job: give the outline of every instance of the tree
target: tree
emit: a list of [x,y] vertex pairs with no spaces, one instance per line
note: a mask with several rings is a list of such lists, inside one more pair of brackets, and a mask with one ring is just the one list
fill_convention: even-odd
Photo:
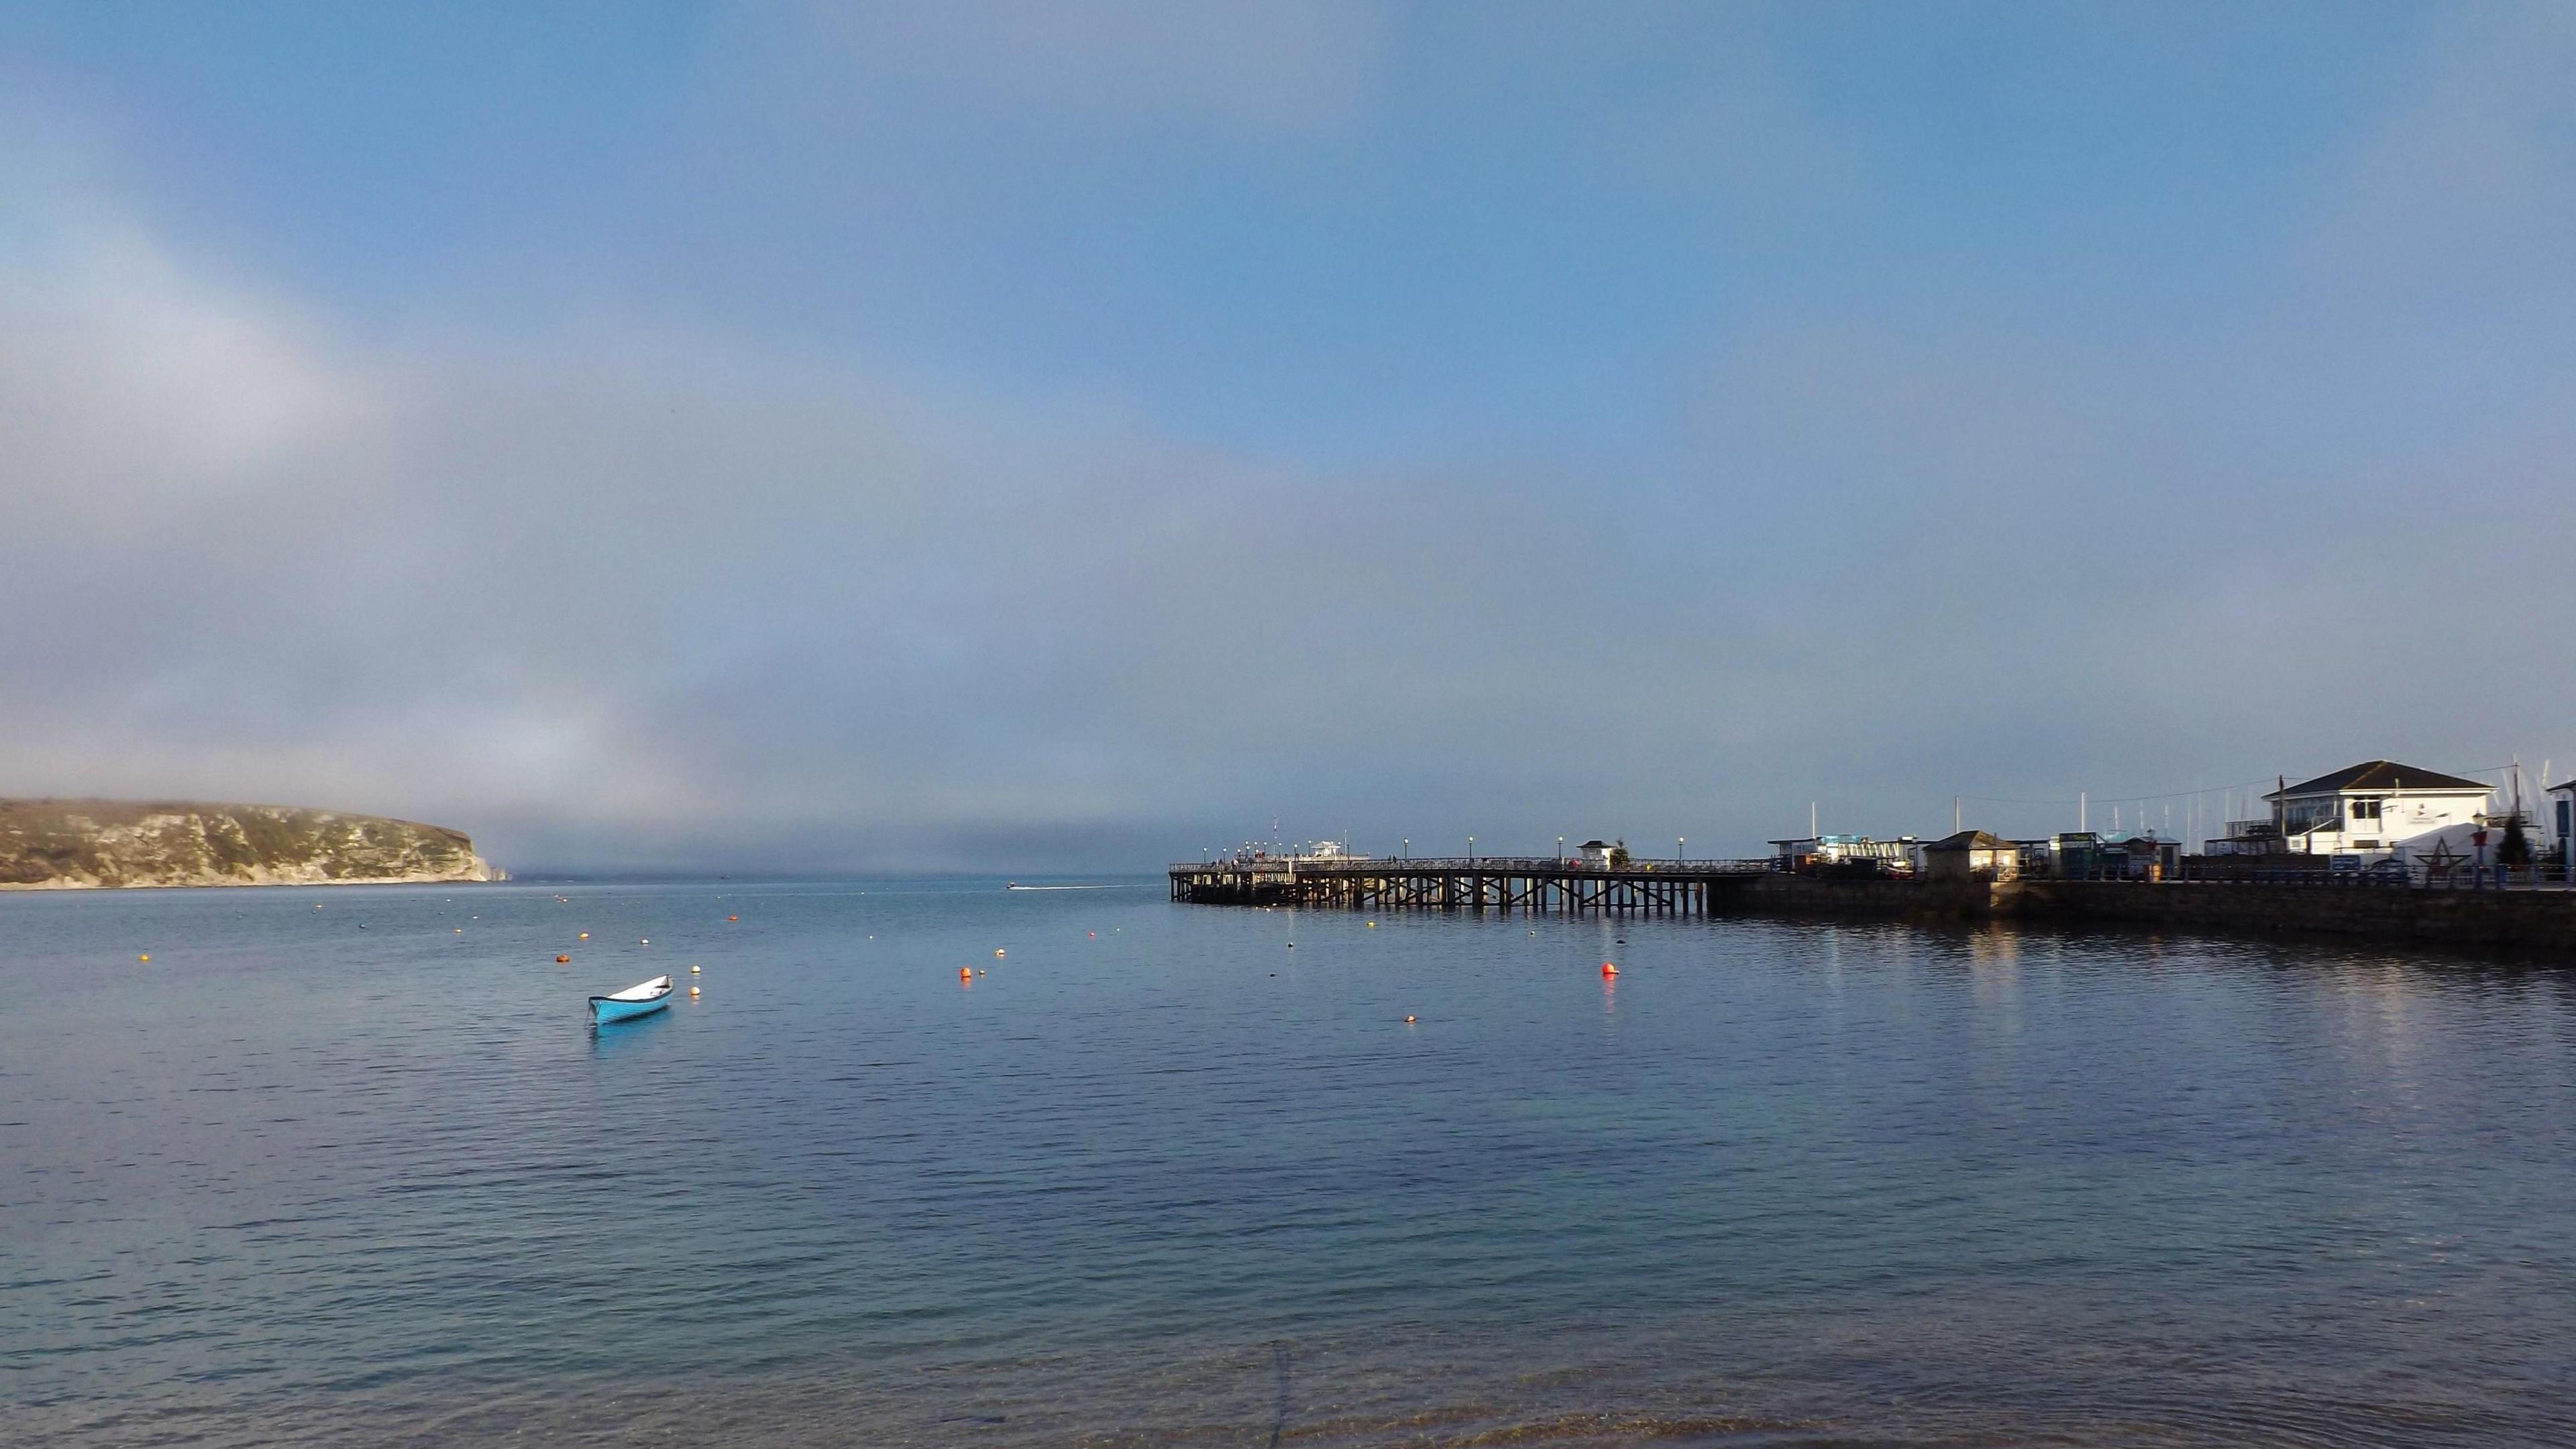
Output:
[[1631,862],[1630,854],[1622,839],[1613,844],[1608,854],[1609,867],[1615,869],[1627,869]]
[[2496,856],[2497,864],[2521,868],[2531,863],[2533,855],[2520,812],[2509,815]]

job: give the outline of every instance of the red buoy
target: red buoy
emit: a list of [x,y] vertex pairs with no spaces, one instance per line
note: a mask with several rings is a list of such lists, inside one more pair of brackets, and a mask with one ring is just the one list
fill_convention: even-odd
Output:
[[1605,961],[1601,968],[1601,974],[1607,978],[1618,975],[1618,969],[1613,963]]

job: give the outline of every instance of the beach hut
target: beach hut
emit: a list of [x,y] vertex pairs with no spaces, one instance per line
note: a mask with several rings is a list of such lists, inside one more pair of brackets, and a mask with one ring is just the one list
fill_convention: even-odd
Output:
[[1964,830],[1923,846],[1924,872],[1927,878],[1938,880],[2011,880],[2019,876],[2020,846],[1982,830]]

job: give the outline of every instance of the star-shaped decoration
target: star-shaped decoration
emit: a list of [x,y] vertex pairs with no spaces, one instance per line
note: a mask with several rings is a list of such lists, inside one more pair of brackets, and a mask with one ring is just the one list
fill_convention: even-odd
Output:
[[2461,866],[2467,863],[2469,857],[2454,850],[2447,840],[2437,839],[2430,850],[2416,853],[2413,860],[2425,869],[2429,878],[2448,879]]

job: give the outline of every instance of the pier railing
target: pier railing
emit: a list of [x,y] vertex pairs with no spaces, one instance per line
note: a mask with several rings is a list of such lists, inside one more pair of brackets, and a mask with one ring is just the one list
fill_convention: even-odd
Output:
[[1340,906],[1357,909],[1416,909],[1578,914],[1627,911],[1661,915],[1710,915],[1775,866],[1771,859],[1635,859],[1613,868],[1574,857],[1469,856],[1367,859],[1266,857],[1179,862],[1170,867],[1172,899],[1210,904]]
[[1774,858],[1720,859],[1633,858],[1625,865],[1606,868],[1577,858],[1493,856],[1459,857],[1396,857],[1365,859],[1308,859],[1285,857],[1254,859],[1221,859],[1173,862],[1171,872],[1236,871],[1290,872],[1302,875],[1366,875],[1489,872],[1521,875],[1573,872],[1601,875],[1645,872],[1700,875],[1765,873],[1779,868]]
[[2576,886],[2563,867],[2504,866],[2464,864],[2448,869],[2429,869],[2419,863],[2409,867],[2333,871],[2308,868],[2240,869],[2219,873],[2188,868],[2166,882],[2196,885],[2297,885],[2336,890],[2373,891],[2408,891],[2571,890]]

